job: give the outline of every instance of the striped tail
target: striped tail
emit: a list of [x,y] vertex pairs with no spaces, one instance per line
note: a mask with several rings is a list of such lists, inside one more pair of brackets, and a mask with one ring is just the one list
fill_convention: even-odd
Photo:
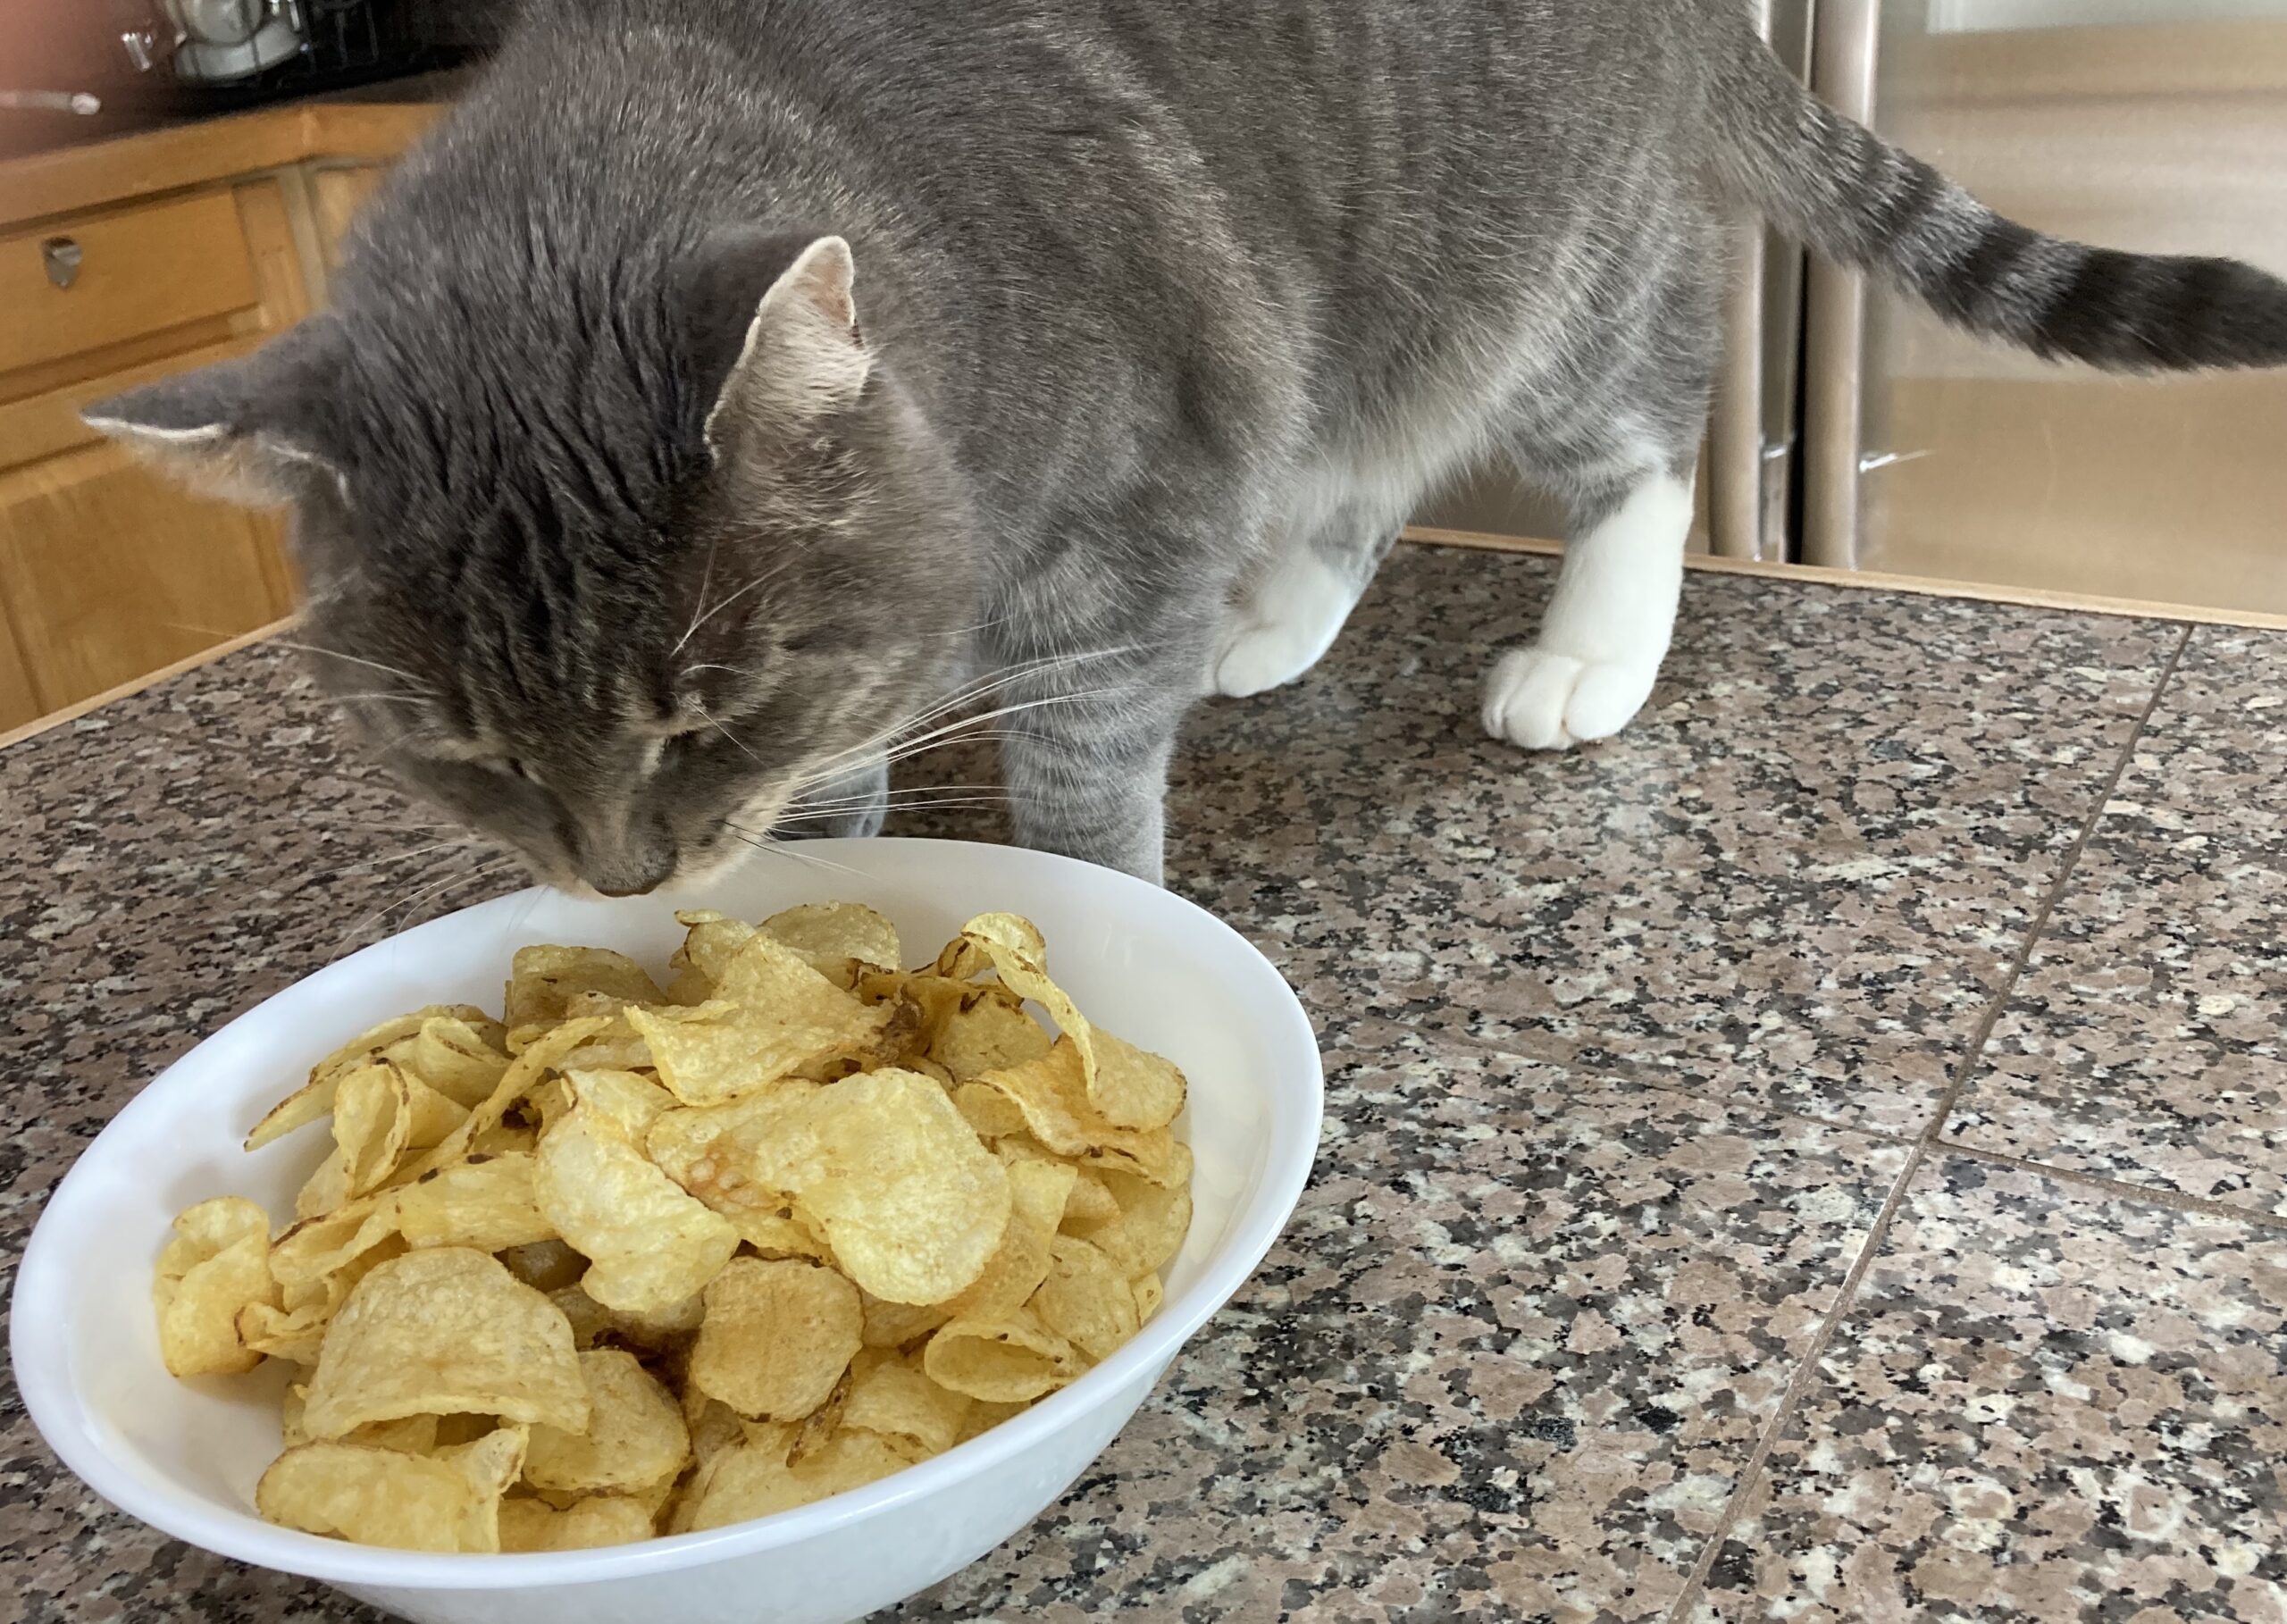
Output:
[[2287,282],[2233,259],[2135,255],[2051,238],[1998,215],[1931,168],[1814,98],[1761,44],[1734,25],[1713,86],[1718,178],[1727,188],[1822,255],[1886,279],[1966,330],[2005,339],[2048,358],[2073,358],[2126,373],[2287,365]]

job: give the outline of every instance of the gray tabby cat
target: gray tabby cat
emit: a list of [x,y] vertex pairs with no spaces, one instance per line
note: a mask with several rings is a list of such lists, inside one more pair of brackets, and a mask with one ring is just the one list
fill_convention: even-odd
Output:
[[136,391],[90,414],[106,431],[255,498],[292,504],[320,681],[406,785],[524,853],[542,877],[625,895],[701,872],[766,830],[868,831],[879,823],[885,748],[987,691],[1013,708],[1002,754],[1020,840],[1158,877],[1165,774],[1179,721],[1202,691],[1246,695],[1295,678],[1325,652],[1406,514],[1440,476],[1491,450],[1570,498],[1571,541],[1538,638],[1501,657],[1484,687],[1485,725],[1521,747],[1556,749],[1616,732],[1646,701],[1669,641],[1718,329],[1727,210],[1748,204],[1822,253],[1886,277],[1963,325],[2039,351],[2130,371],[2287,362],[2287,285],[2229,261],[2137,257],[2055,241],[1992,215],[1946,180],[1811,98],[1755,41],[1734,0],[563,0],[526,18],[481,87],[397,172],[356,228],[332,308],[243,362]]

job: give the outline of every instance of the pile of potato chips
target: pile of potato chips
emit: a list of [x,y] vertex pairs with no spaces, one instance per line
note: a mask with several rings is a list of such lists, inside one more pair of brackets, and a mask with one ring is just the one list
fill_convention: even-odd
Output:
[[1160,1269],[1189,1227],[1191,1153],[1170,1132],[1186,1086],[1177,1067],[1090,1024],[1047,975],[1041,933],[1016,915],[979,916],[926,968],[903,972],[894,928],[867,908],[797,907],[757,925],[692,912],[668,989],[611,950],[539,945],[516,953],[501,1024],[473,1008],[429,1008],[373,1029],[331,1055],[252,1132],[249,1151],[329,1117],[332,1143],[279,1236],[256,1202],[225,1196],[185,1210],[158,1261],[155,1296],[164,1361],[177,1377],[247,1371],[267,1358],[291,1364],[280,1456],[259,1482],[256,1508],[272,1522],[371,1544],[439,1552],[561,1551],[757,1519],[867,1483],[954,1446],[1068,1383],[1132,1336],[1160,1302]]

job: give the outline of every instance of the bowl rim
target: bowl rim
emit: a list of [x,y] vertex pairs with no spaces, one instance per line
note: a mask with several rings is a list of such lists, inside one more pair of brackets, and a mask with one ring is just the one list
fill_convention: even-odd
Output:
[[[1138,1335],[1071,1385],[966,1443],[871,1485],[765,1518],[708,1530],[589,1550],[509,1553],[433,1553],[361,1545],[268,1524],[250,1511],[186,1503],[114,1460],[92,1434],[73,1393],[65,1339],[27,1327],[60,1322],[25,1313],[26,1305],[67,1298],[71,1268],[53,1216],[92,1197],[93,1176],[82,1176],[106,1139],[138,1112],[154,1112],[167,1083],[202,1051],[289,992],[322,977],[352,979],[365,958],[396,949],[482,909],[502,908],[544,893],[532,887],[470,906],[373,942],[283,987],[214,1030],[151,1078],[86,1145],[47,1197],[21,1255],[11,1299],[10,1357],[29,1419],[56,1457],[109,1504],[170,1536],[233,1560],[338,1585],[465,1591],[600,1582],[687,1569],[796,1544],[937,1493],[1010,1459],[1097,1406],[1102,1396],[1141,1377],[1148,1388],[1194,1334],[1245,1285],[1283,1231],[1308,1183],[1323,1118],[1323,1063],[1315,1033],[1293,989],[1267,957],[1231,925],[1183,896],[1118,871],[1028,848],[993,847],[1112,879],[1117,888],[1163,899],[1236,947],[1281,995],[1265,1014],[1277,1049],[1306,1058],[1287,1083],[1301,1084],[1302,1110],[1269,1113],[1262,1174],[1227,1244],[1209,1258],[1198,1281],[1169,1299]],[[941,848],[949,858],[987,843],[899,836],[804,842],[805,846]]]

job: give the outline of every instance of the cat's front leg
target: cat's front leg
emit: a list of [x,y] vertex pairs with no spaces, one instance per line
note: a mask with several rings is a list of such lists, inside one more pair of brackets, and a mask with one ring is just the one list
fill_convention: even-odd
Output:
[[1006,640],[988,651],[996,666],[1008,672],[996,705],[1013,832],[1019,843],[1117,868],[1158,884],[1162,878],[1167,773],[1181,721],[1194,697],[1212,627],[1211,603],[1202,602],[1194,613],[1135,617],[1126,631],[1100,624],[1048,650]]

